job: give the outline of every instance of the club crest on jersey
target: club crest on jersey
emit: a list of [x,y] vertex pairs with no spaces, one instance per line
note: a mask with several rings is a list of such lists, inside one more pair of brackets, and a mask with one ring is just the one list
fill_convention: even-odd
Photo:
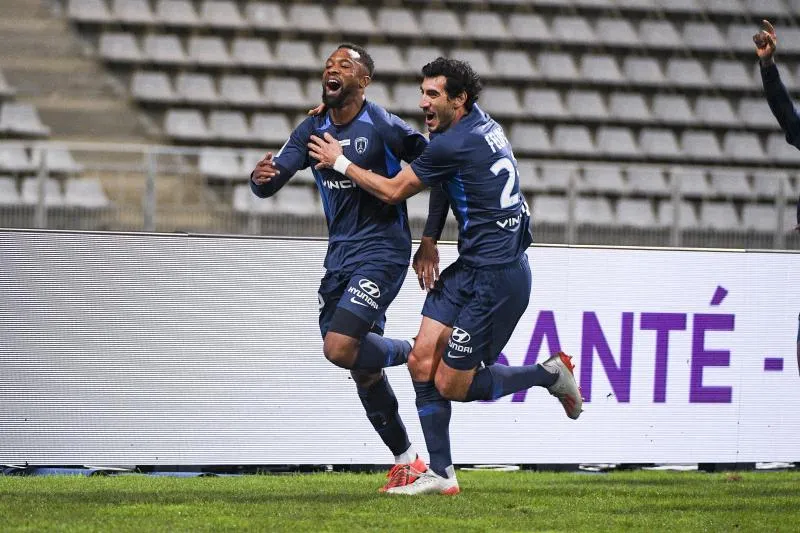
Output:
[[355,139],[354,145],[356,150],[359,154],[364,154],[367,148],[368,143],[368,139],[365,137],[359,137]]

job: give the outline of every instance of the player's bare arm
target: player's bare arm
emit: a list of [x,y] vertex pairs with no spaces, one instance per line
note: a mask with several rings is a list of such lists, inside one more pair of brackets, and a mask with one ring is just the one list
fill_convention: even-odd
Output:
[[774,63],[774,56],[777,45],[777,38],[775,30],[771,23],[766,20],[762,20],[762,28],[760,32],[753,36],[753,40],[756,46],[756,52],[762,66],[766,67]]
[[423,236],[419,246],[413,258],[412,266],[417,276],[421,290],[430,291],[439,277],[439,265],[440,259],[436,240],[432,237],[427,237]]
[[394,178],[390,179],[353,164],[344,158],[340,144],[333,136],[326,132],[323,138],[312,135],[308,144],[309,155],[320,162],[314,168],[332,168],[356,182],[361,187],[382,201],[389,204],[398,204],[426,187],[409,165],[403,168]]
[[262,185],[270,182],[272,178],[280,174],[280,172],[275,165],[272,152],[268,152],[257,164],[251,175],[252,181],[257,185]]

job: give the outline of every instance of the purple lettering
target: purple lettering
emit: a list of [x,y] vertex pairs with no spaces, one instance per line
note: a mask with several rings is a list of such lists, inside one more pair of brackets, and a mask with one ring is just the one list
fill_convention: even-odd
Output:
[[641,330],[656,330],[655,374],[653,402],[663,404],[666,400],[666,392],[669,340],[669,332],[675,330],[686,330],[686,314],[674,313],[641,313]]
[[622,313],[622,324],[620,354],[620,362],[617,366],[596,315],[594,312],[584,312],[583,317],[582,345],[580,379],[583,397],[586,402],[591,402],[592,374],[592,364],[595,348],[603,366],[618,402],[626,403],[630,401],[631,371],[633,335],[633,313],[629,312]]
[[730,403],[732,396],[732,387],[724,387],[702,386],[704,366],[718,366],[725,367],[730,365],[730,350],[705,350],[704,345],[705,331],[734,331],[735,315],[709,314],[698,314],[694,316],[693,326],[692,354],[689,403]]
[[[546,339],[548,348],[548,357],[551,355],[561,351],[554,315],[553,311],[540,311],[535,325],[523,365],[531,365],[536,364],[543,341]],[[527,389],[513,393],[512,402],[524,402],[526,398]]]

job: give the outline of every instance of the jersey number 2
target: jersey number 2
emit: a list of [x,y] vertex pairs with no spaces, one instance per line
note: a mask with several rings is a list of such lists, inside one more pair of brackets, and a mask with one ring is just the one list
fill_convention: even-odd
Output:
[[500,208],[506,208],[513,207],[519,203],[519,193],[512,194],[517,176],[517,171],[512,161],[508,158],[504,157],[493,164],[490,169],[493,174],[497,177],[503,171],[508,172],[508,177],[501,193],[500,202]]

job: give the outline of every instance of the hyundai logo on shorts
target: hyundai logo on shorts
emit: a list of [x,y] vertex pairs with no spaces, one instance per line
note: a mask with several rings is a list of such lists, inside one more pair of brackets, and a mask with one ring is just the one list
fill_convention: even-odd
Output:
[[379,298],[381,293],[379,287],[373,282],[367,279],[362,279],[359,283],[360,289],[374,298]]
[[464,344],[468,342],[471,338],[470,334],[464,330],[457,327],[455,327],[452,332],[451,337],[453,341],[459,344]]

